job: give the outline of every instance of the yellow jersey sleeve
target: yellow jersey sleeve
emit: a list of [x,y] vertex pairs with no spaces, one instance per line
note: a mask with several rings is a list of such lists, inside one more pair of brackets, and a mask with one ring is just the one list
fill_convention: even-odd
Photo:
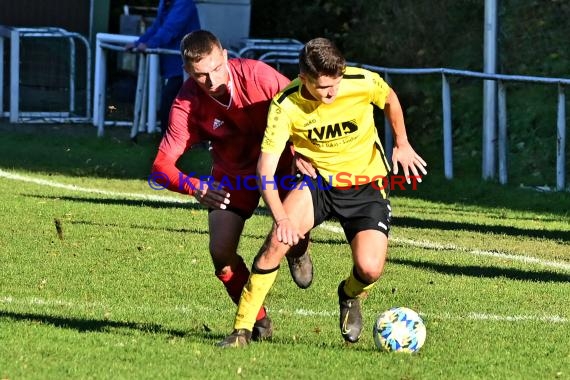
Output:
[[265,153],[271,153],[279,155],[282,153],[290,136],[291,126],[291,122],[286,112],[284,112],[281,105],[274,99],[273,99],[270,106],[267,119],[267,125],[261,147],[261,151]]
[[390,92],[390,88],[388,84],[382,79],[378,73],[374,72],[367,72],[371,77],[371,89],[370,87],[371,92],[370,96],[371,102],[379,107],[379,108],[384,109],[386,102],[388,96]]

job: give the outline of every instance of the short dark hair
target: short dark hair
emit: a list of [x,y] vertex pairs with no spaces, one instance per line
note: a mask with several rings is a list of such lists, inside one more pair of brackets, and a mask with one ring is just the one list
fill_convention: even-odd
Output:
[[325,38],[315,38],[306,43],[299,53],[299,65],[300,73],[304,74],[313,79],[323,76],[338,77],[343,75],[346,65],[345,59],[343,55],[333,42]]
[[193,63],[199,61],[205,56],[211,53],[215,47],[222,49],[221,41],[211,32],[206,30],[196,30],[185,35],[182,40],[180,46],[180,50],[184,64]]

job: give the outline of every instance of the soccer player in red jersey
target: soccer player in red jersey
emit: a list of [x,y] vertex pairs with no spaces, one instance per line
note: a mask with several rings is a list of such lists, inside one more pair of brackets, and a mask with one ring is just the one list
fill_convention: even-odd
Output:
[[[223,284],[232,301],[237,304],[243,288],[249,278],[249,271],[237,250],[244,223],[253,213],[259,203],[260,193],[255,180],[257,161],[267,122],[267,113],[271,99],[289,83],[288,79],[270,66],[260,61],[240,58],[229,59],[218,38],[209,31],[199,30],[186,34],[181,43],[181,52],[185,71],[191,76],[183,85],[172,106],[168,128],[159,148],[152,168],[154,180],[170,190],[195,196],[196,200],[209,209],[208,217],[210,242],[209,248],[216,275]],[[213,165],[211,175],[213,181],[202,182],[197,178],[190,178],[176,167],[177,160],[196,143],[210,141]],[[307,288],[312,280],[312,263],[307,252],[308,238],[302,244],[294,247],[288,257],[289,266],[294,280],[300,288]],[[272,325],[263,305],[257,315],[252,337],[259,340],[271,337]],[[281,157],[277,174],[284,176],[292,174],[293,155],[290,148]],[[281,195],[286,195],[281,186]]]

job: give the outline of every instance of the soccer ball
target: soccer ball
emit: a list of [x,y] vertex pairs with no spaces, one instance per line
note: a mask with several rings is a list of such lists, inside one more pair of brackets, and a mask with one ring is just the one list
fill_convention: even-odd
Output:
[[384,312],[377,317],[373,330],[374,341],[378,349],[390,352],[405,352],[410,353],[417,352],[424,344],[426,337],[426,329],[422,319],[416,312],[408,308],[402,307],[395,307]]

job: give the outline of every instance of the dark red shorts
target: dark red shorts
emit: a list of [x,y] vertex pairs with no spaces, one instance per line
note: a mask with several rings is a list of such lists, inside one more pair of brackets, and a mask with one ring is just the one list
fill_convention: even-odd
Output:
[[[238,176],[225,173],[221,170],[213,169],[211,177],[213,181],[219,182],[221,187],[230,193],[230,203],[226,209],[235,213],[246,219],[250,218],[259,204],[261,196],[260,190],[254,169],[251,174]],[[293,175],[292,158],[286,150],[281,158],[277,169],[275,178],[266,185],[271,186],[278,189],[281,199],[283,199],[287,193],[292,187],[296,181]]]

